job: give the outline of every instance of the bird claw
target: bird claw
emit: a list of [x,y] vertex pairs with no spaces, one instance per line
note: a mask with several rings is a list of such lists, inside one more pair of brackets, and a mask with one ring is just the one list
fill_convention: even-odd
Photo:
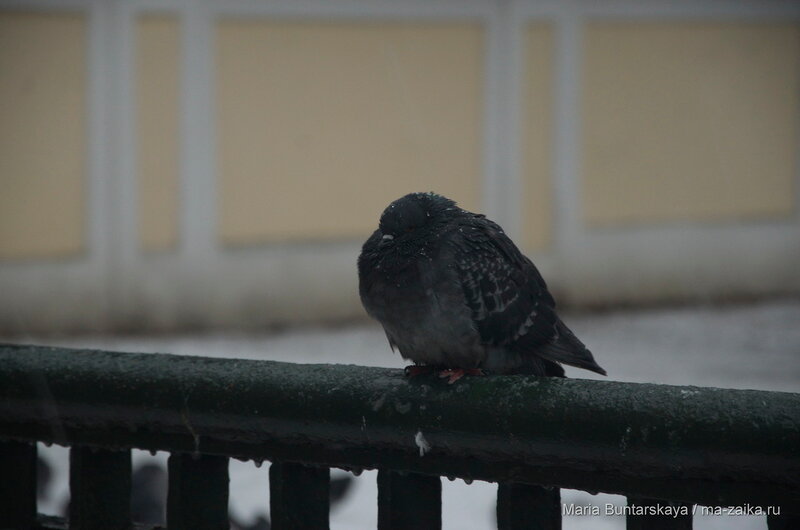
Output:
[[452,384],[462,378],[466,375],[471,375],[482,376],[486,374],[481,369],[477,368],[472,368],[470,369],[448,369],[440,371],[437,375],[441,378],[448,378],[447,384]]

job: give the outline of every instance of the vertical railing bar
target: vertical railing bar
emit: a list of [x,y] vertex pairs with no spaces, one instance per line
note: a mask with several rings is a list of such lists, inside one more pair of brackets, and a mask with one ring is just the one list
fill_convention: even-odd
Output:
[[167,527],[171,530],[229,530],[228,508],[229,486],[228,457],[212,455],[196,454],[172,453],[168,460]]
[[126,530],[131,528],[130,503],[131,495],[131,457],[130,450],[119,451],[81,447],[71,447],[69,477],[71,497],[69,511],[69,528],[83,530]]
[[0,442],[0,512],[1,516],[0,527],[19,528],[30,528],[34,526],[37,513],[36,497],[37,491],[37,449],[36,444],[12,441]]
[[325,530],[329,529],[330,487],[330,468],[312,467],[294,463],[272,462],[269,473],[270,489],[271,529],[276,530]]
[[[626,517],[626,530],[692,530],[692,505],[678,502],[634,497],[629,496],[627,500],[629,511]],[[662,515],[658,515],[662,509],[668,508],[672,510],[678,510],[677,516],[667,512]],[[655,515],[636,515],[635,508],[643,509],[647,513],[652,513]]]
[[498,487],[497,502],[497,512],[498,530],[521,530],[525,529],[548,530],[560,530],[562,526],[560,491],[558,488],[551,488],[542,486],[514,483],[500,483]]
[[378,473],[378,530],[411,530],[423,528],[433,530],[441,529],[442,523],[441,478],[437,476],[431,476],[414,473],[403,473],[395,471],[380,469]]

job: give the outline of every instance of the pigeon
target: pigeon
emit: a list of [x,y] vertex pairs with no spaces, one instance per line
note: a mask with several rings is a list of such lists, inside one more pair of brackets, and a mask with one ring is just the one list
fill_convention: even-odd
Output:
[[378,228],[365,242],[358,260],[359,294],[365,310],[383,326],[391,348],[413,363],[405,372],[411,376],[434,371],[452,384],[465,375],[500,374],[525,374],[564,377],[562,363],[606,375],[606,371],[596,363],[592,354],[556,314],[554,300],[537,268],[517,247],[498,225],[484,216],[461,209],[452,199],[431,192],[408,194],[392,202],[382,213]]

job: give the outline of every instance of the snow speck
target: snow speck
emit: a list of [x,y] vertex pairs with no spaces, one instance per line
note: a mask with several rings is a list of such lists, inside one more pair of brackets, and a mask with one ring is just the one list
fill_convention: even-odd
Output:
[[428,442],[425,438],[421,430],[416,433],[414,440],[419,450],[420,457],[424,456],[426,452],[427,452],[432,448]]
[[382,408],[384,404],[386,399],[386,395],[384,393],[381,397],[376,400],[372,402],[372,410],[376,412]]

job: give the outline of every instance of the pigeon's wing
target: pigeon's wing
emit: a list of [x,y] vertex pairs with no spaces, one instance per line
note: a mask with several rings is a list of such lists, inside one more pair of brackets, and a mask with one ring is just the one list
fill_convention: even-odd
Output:
[[591,353],[560,320],[555,311],[555,302],[538,270],[528,258],[523,255],[498,225],[480,216],[466,217],[458,228],[459,236],[452,238],[460,248],[455,252],[458,275],[475,325],[485,343],[509,348],[522,354],[535,355],[547,360],[568,364],[605,374],[604,370],[596,364]]
[[464,218],[457,228],[458,232],[451,240],[459,247],[454,254],[456,267],[466,300],[481,338],[485,343],[501,346],[510,346],[524,337],[526,345],[531,348],[551,342],[555,338],[558,318],[555,313],[555,303],[537,269],[518,249],[497,224],[480,216]]

